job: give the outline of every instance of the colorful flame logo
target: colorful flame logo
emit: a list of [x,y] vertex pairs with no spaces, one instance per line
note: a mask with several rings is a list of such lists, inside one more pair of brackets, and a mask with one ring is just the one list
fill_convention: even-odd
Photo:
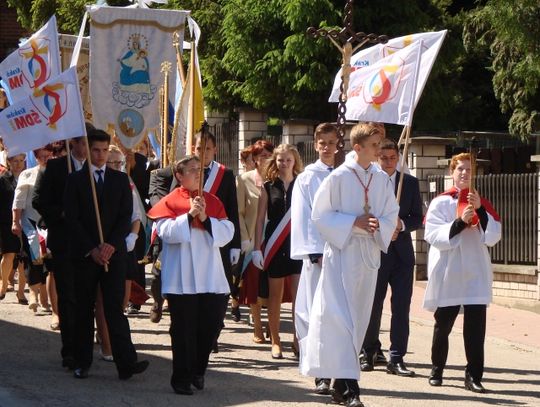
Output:
[[52,129],[56,130],[56,124],[65,113],[67,104],[65,97],[65,86],[61,83],[55,83],[43,87],[34,91],[34,97],[42,98],[42,104],[47,111],[44,115],[43,109],[38,109],[47,121],[47,125]]
[[30,40],[30,46],[22,49],[20,51],[21,56],[26,59],[26,69],[23,70],[29,73],[31,80],[27,79],[31,88],[37,88],[43,84],[49,78],[50,74],[46,60],[42,55],[48,55],[49,49],[48,40],[42,40],[38,42],[37,40]]
[[367,84],[367,98],[366,102],[371,104],[376,110],[380,110],[382,105],[391,97],[393,86],[398,84],[393,84],[392,76],[399,70],[399,66],[392,65],[383,68],[373,75]]

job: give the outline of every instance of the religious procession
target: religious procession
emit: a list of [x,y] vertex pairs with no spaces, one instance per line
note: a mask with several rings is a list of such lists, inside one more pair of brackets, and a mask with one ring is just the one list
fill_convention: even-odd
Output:
[[[41,27],[20,41],[16,49],[0,62],[0,131],[2,155],[0,162],[0,235],[1,269],[0,306],[10,300],[26,308],[28,314],[46,316],[57,354],[50,368],[69,372],[77,384],[100,380],[96,359],[114,366],[117,379],[135,381],[139,391],[152,373],[152,362],[134,339],[134,318],[144,318],[148,330],[166,324],[160,341],[173,363],[163,375],[171,394],[192,396],[212,389],[213,355],[220,354],[229,323],[242,324],[253,346],[262,347],[258,357],[276,366],[291,361],[299,377],[307,377],[317,402],[357,407],[377,405],[361,399],[368,390],[359,379],[381,368],[388,375],[422,382],[425,395],[416,405],[431,405],[430,394],[457,374],[448,372],[448,357],[455,352],[465,353],[460,370],[459,392],[478,394],[479,404],[495,383],[485,386],[487,310],[493,299],[494,275],[492,252],[503,236],[504,223],[495,202],[476,182],[483,171],[481,149],[470,139],[461,150],[450,151],[439,173],[446,175],[444,188],[428,200],[411,157],[417,157],[412,132],[414,115],[449,31],[445,28],[391,36],[354,31],[354,1],[346,1],[342,27],[305,27],[304,41],[324,42],[342,63],[330,67],[326,96],[334,119],[321,113],[306,141],[242,136],[243,148],[231,148],[211,124],[205,88],[219,85],[205,76],[212,65],[200,66],[199,51],[212,45],[194,17],[196,12],[166,6],[168,2],[140,0],[128,5],[87,4],[71,34],[58,32],[65,25],[65,15],[52,13]],[[411,306],[418,276],[417,245],[425,245],[427,264],[422,307],[431,317],[429,359],[411,361]],[[449,341],[455,324],[462,334],[462,344]],[[290,310],[292,332],[284,330],[285,310]],[[414,366],[423,362],[430,374],[417,376]],[[232,161],[220,162],[228,147]],[[382,328],[388,305],[389,327]]]

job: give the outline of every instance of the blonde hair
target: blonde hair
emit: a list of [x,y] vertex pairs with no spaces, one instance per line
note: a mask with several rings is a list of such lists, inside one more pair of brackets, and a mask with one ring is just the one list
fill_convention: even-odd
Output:
[[290,144],[279,144],[274,150],[271,157],[267,163],[266,170],[265,179],[274,182],[279,176],[279,171],[277,167],[277,154],[290,153],[293,155],[295,161],[293,169],[293,176],[296,177],[299,173],[303,171],[303,165],[302,160],[300,156],[296,147]]
[[351,131],[350,138],[351,147],[357,144],[363,145],[363,142],[370,137],[377,134],[381,135],[381,139],[385,137],[386,132],[385,131],[384,124],[375,122],[361,122],[354,126]]

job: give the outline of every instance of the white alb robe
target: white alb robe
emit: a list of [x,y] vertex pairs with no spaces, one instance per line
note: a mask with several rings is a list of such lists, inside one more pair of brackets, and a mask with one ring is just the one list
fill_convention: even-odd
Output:
[[314,295],[321,273],[321,265],[313,264],[309,258],[309,254],[323,253],[325,241],[321,236],[311,218],[312,207],[316,191],[322,182],[330,173],[329,167],[318,159],[316,162],[307,166],[303,172],[299,174],[296,180],[292,194],[291,213],[291,258],[297,260],[303,260],[303,265],[296,296],[295,309],[295,328],[300,347],[300,365],[305,359],[304,355],[306,351],[305,347],[306,341],[301,340],[308,335],[309,319]]
[[[380,251],[386,252],[397,223],[399,209],[388,175],[372,166],[366,171],[355,162],[346,162],[334,171],[323,181],[316,194],[312,212],[312,218],[325,241],[324,256],[321,276],[314,297],[310,316],[308,336],[304,338],[306,351],[304,360],[301,367],[302,374],[317,377],[327,377],[349,379],[359,379],[360,369],[358,358],[370,317],[380,260]],[[355,175],[353,169],[367,186],[370,172],[373,176],[368,195],[370,213],[379,220],[379,229],[372,235],[354,225],[356,217],[364,214],[364,189]]]
[[439,307],[458,305],[483,304],[489,304],[492,299],[492,271],[491,260],[487,248],[496,244],[501,238],[502,229],[501,223],[488,213],[488,221],[486,231],[480,226],[465,229],[450,239],[450,229],[456,217],[458,200],[449,195],[442,195],[433,199],[426,214],[425,239],[430,245],[428,259],[428,279],[423,306],[427,310],[434,311]]
[[187,213],[172,219],[160,219],[157,223],[157,232],[163,242],[163,248],[161,254],[161,262],[162,294],[194,294],[205,293],[228,294],[230,290],[225,274],[219,248],[225,245],[233,238],[234,228],[233,223],[225,219],[220,220],[210,217],[212,229],[212,236],[206,230],[190,227]]

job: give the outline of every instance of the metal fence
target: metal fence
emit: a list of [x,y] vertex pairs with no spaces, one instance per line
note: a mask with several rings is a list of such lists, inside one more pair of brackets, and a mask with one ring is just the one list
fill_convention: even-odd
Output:
[[314,141],[310,140],[312,141],[298,142],[296,146],[302,159],[304,166],[315,162],[318,158],[318,154],[314,147]]
[[[502,227],[502,238],[500,242],[490,249],[492,263],[533,265],[537,264],[538,238],[538,174],[498,174],[491,175],[478,176],[476,180],[477,188],[481,196],[484,196],[491,201],[501,217]],[[440,175],[427,176],[430,187],[429,197],[430,201],[444,190],[444,176]]]
[[216,160],[232,170],[234,174],[238,174],[239,148],[238,126],[238,122],[234,121],[229,122],[220,123],[210,127],[210,131],[215,135],[217,143],[217,147]]

